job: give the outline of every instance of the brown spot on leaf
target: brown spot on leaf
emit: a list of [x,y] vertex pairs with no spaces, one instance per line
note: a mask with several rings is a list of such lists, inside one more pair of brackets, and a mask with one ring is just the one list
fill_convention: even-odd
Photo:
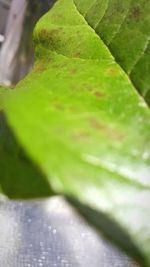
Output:
[[91,118],[90,117],[89,122],[92,127],[93,128],[102,132],[106,137],[110,139],[110,138],[117,141],[122,141],[124,139],[124,135],[123,134],[119,132],[114,129],[113,129],[102,123],[96,119],[95,118]]
[[113,76],[117,75],[117,69],[112,67],[110,69],[109,67],[106,71],[106,74],[109,76]]
[[61,104],[57,103],[56,105],[55,103],[55,108],[59,111],[64,111],[64,106]]
[[89,134],[85,132],[77,132],[79,133],[74,133],[72,136],[73,140],[78,141],[84,141],[85,140],[86,141],[89,136]]
[[76,68],[71,68],[70,71],[71,74],[76,74],[78,71],[78,69]]
[[82,52],[78,51],[74,53],[73,56],[75,58],[80,58],[81,57],[81,53]]
[[95,97],[99,98],[104,97],[105,94],[101,92],[97,91],[95,91],[94,94]]
[[58,69],[64,68],[68,65],[65,63],[54,63],[53,65],[52,63],[52,67],[57,69],[60,68]]
[[59,37],[59,33],[61,29],[57,28],[57,29],[48,30],[44,29],[40,30],[37,35],[38,42],[42,43],[42,45],[46,46],[44,47],[48,47],[55,50],[56,49],[59,47],[60,47],[61,41]]
[[35,63],[35,68],[34,66],[33,71],[38,72],[42,72],[48,69],[48,62],[45,62],[45,60],[39,60],[41,61],[36,64]]
[[130,17],[134,19],[136,21],[134,22],[138,22],[140,19],[140,17],[141,11],[139,6],[134,6],[132,10],[131,9]]
[[104,125],[99,122],[99,121],[94,118],[90,118],[89,120],[90,124],[93,128],[103,130],[104,129]]

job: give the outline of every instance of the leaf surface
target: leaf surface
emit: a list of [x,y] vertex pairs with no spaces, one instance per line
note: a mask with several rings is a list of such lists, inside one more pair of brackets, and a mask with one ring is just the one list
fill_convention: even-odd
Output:
[[150,0],[129,0],[125,1],[119,0],[93,0],[89,1],[79,0],[74,0],[75,3],[78,9],[85,18],[89,24],[102,39],[108,47],[114,56],[117,61],[126,72],[127,73],[138,90],[145,98],[148,104],[150,104],[150,36]]
[[[60,0],[51,11],[42,18],[35,29],[34,36],[36,60],[34,68],[24,81],[20,82],[13,92],[9,92],[4,102],[4,109],[1,121],[0,156],[0,167],[2,175],[0,179],[2,189],[11,197],[24,197],[39,196],[55,194],[63,194],[77,207],[84,216],[88,217],[89,221],[104,232],[106,236],[118,244],[145,266],[150,266],[150,229],[149,225],[150,211],[149,207],[150,195],[150,112],[147,106],[135,90],[127,75],[115,61],[108,49],[95,32],[78,12],[72,0]],[[106,224],[105,215],[108,221],[118,225],[118,237],[115,230],[110,232],[110,223]],[[90,1],[83,1],[83,8],[88,8]],[[124,239],[124,231],[128,233],[128,238]],[[36,183],[36,175],[41,181]],[[33,176],[34,186],[30,186]],[[102,1],[106,10],[106,2]],[[21,175],[24,171],[23,182]],[[25,175],[27,168],[29,175]],[[98,18],[94,17],[96,24]],[[26,165],[27,160],[31,163]],[[98,219],[94,220],[96,214]]]
[[6,92],[6,89],[2,87],[0,87],[0,111],[2,108],[2,100],[3,96]]

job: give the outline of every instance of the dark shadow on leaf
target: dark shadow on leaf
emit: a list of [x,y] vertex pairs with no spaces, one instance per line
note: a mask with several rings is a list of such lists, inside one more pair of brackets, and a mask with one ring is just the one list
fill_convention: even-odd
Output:
[[131,238],[119,224],[112,219],[108,215],[101,211],[96,210],[82,203],[76,199],[69,196],[66,196],[66,200],[77,209],[77,210],[88,222],[91,225],[102,235],[103,234],[105,238],[106,238],[112,242],[125,252],[130,256],[136,260],[141,266],[146,267],[148,266],[142,254],[139,249],[132,240]]
[[7,123],[6,119],[2,113],[0,115],[0,184],[4,193],[9,197],[15,199],[22,198],[20,199],[27,198],[32,198],[47,197],[53,194],[50,185],[45,176],[38,167],[30,161],[23,150],[18,143]]

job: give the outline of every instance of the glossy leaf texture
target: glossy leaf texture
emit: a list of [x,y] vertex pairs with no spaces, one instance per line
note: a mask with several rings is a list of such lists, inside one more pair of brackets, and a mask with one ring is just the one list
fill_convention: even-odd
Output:
[[150,0],[128,0],[124,1],[120,0],[93,0],[89,1],[81,0],[74,0],[75,3],[78,9],[85,18],[89,24],[102,39],[108,47],[114,56],[117,61],[126,72],[127,73],[138,90],[145,98],[148,104],[150,104],[150,36]]
[[[55,194],[62,194],[93,224],[109,238],[118,244],[140,262],[144,266],[150,266],[150,228],[149,224],[150,212],[149,204],[150,200],[150,111],[142,98],[138,94],[127,75],[115,61],[108,49],[78,11],[73,0],[60,0],[49,13],[40,20],[34,32],[35,52],[36,63],[32,71],[13,91],[8,93],[3,101],[3,112],[1,116],[0,157],[0,181],[2,189],[7,195],[14,198],[45,196]],[[83,3],[90,3],[87,0]]]

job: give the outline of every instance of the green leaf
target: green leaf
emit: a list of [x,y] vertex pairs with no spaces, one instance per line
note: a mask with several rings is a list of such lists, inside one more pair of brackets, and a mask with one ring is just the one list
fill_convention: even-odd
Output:
[[89,1],[81,0],[74,0],[75,3],[78,9],[85,18],[89,24],[102,39],[108,47],[115,57],[117,61],[123,68],[127,73],[138,90],[145,98],[148,103],[150,104],[150,36],[150,0],[129,0],[125,1],[119,0],[93,0]]
[[2,108],[2,100],[3,96],[6,92],[6,89],[2,87],[0,87],[0,111]]
[[[9,196],[14,198],[56,194],[62,194],[79,209],[83,215],[109,238],[118,244],[145,266],[150,266],[150,229],[149,225],[150,211],[149,207],[150,193],[150,112],[144,101],[137,92],[126,74],[116,62],[107,48],[92,28],[88,25],[83,17],[77,10],[72,0],[60,0],[50,12],[40,20],[35,30],[34,36],[36,61],[33,70],[24,81],[20,82],[14,91],[9,92],[3,104],[4,108],[0,126],[0,168],[1,172],[0,181],[3,191]],[[90,2],[84,0],[82,8],[87,8]],[[97,22],[96,14],[93,21]],[[112,231],[109,229],[112,222]],[[106,8],[104,0],[102,5]]]
[[[38,166],[29,160],[29,159],[18,143],[15,137],[12,133],[7,125],[6,125],[4,116],[1,112],[0,117],[0,196],[5,194],[12,198],[30,198],[47,197],[54,194],[52,190],[48,181],[46,180],[44,175],[39,170]],[[0,86],[0,110],[4,109],[3,108],[3,102],[7,95],[8,89]]]

